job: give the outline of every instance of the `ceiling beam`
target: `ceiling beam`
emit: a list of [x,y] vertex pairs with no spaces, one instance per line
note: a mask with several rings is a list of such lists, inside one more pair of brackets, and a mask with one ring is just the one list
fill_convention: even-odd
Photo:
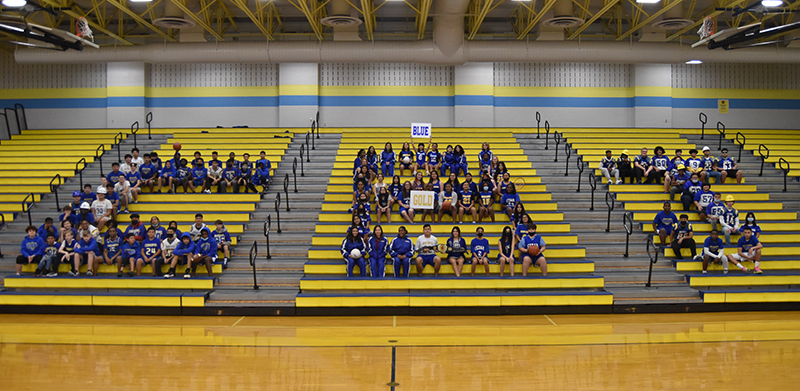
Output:
[[681,4],[683,0],[673,0],[668,3],[666,2],[670,0],[664,0],[664,4],[661,9],[651,15],[643,21],[637,24],[626,32],[620,36],[615,40],[619,41],[624,39],[643,27],[649,24],[659,16],[668,11],[672,8]]
[[155,32],[159,35],[171,42],[176,42],[176,39],[158,28],[158,27],[145,20],[142,16],[131,10],[126,5],[121,3],[117,0],[106,0],[107,3],[112,5],[132,18],[137,22],[142,25]]
[[473,0],[469,3],[467,24],[469,29],[467,39],[470,40],[474,39],[487,14],[505,1],[503,0]]
[[532,21],[529,22],[519,33],[517,38],[520,40],[525,38],[532,29],[544,16],[554,5],[558,0],[546,0],[539,12],[537,13],[532,9],[520,2],[520,5],[526,9],[529,13],[529,18],[531,14],[535,15]]
[[91,15],[89,15],[78,6],[71,1],[67,1],[61,2],[53,0],[41,0],[42,3],[55,7],[59,7],[64,8],[68,7],[71,9],[61,10],[66,14],[76,19],[81,17],[85,17],[90,27],[95,30],[103,33],[115,39],[120,43],[124,45],[135,45],[121,36],[110,31],[97,22]]
[[[268,40],[273,41],[274,39],[272,31],[266,28],[265,23],[263,11],[263,7],[257,10],[258,16],[252,12],[249,8],[246,0],[230,0],[235,6],[245,13],[248,17],[264,35]],[[272,1],[268,2],[272,4]],[[255,5],[258,7],[258,4]]]
[[592,24],[615,6],[621,0],[606,0],[604,7],[596,13],[566,39],[571,40],[577,37],[587,28]]
[[213,36],[219,41],[225,41],[222,35],[218,33],[207,23],[188,8],[186,4],[186,0],[169,0],[174,4],[193,20],[196,23],[204,28],[207,32]]
[[323,41],[323,28],[320,20],[324,17],[326,11],[324,6],[327,2],[320,5],[318,0],[286,0],[305,15],[310,24],[315,35],[319,41]]

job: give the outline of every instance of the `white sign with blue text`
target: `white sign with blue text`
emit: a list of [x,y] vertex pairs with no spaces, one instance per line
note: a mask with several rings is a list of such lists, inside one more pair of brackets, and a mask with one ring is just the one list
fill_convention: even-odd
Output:
[[432,127],[430,123],[411,123],[411,138],[431,138]]

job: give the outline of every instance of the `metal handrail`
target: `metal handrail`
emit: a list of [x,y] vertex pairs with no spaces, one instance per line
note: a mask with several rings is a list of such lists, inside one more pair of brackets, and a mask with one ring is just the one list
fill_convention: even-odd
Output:
[[[0,230],[2,230],[6,225],[5,215],[2,213],[0,213]],[[0,258],[4,257],[3,256],[1,250],[0,253]]]
[[[314,134],[316,126],[316,122],[312,122],[310,134],[311,134],[311,148],[315,150]],[[306,143],[307,145],[308,143],[308,138]],[[318,130],[317,133],[318,135]]]
[[[739,152],[738,156],[737,163],[741,163],[741,157],[742,151],[746,143],[746,136],[740,132],[737,132],[735,140],[739,145]],[[740,139],[741,136],[741,141]]]
[[271,228],[271,215],[268,214],[265,220],[264,225],[264,234],[266,241],[266,257],[267,259],[271,259],[270,250],[270,244],[269,235]]
[[[60,186],[63,182],[62,178],[60,174],[56,174],[51,180],[49,183],[50,189],[51,192],[54,193],[55,198],[56,202],[56,212],[61,211],[58,195],[57,191]],[[57,183],[52,183],[57,180]]]
[[[138,148],[137,143],[137,134],[139,130],[139,123],[140,122],[136,121],[131,125],[131,134],[133,135],[134,141],[134,148]],[[135,131],[134,129],[135,126]]]
[[296,176],[297,161],[297,157],[294,157],[292,168],[294,181],[294,193],[298,193]]
[[152,112],[148,112],[145,119],[148,126],[148,139],[152,139],[151,134],[151,124],[153,117],[153,116]]
[[[780,158],[778,162],[778,168],[784,172],[784,185],[783,192],[787,192],[787,180],[788,174],[790,171],[790,165],[788,161],[783,158]],[[786,166],[786,168],[784,168],[784,163]]]
[[590,211],[594,211],[594,197],[597,186],[597,179],[595,174],[593,170],[589,170],[588,173],[589,183],[591,190],[591,198]]
[[[81,158],[78,162],[76,162],[75,170],[75,174],[78,174],[80,179],[80,189],[83,189],[83,184],[82,175],[83,169],[84,171],[87,166],[85,158]],[[80,163],[83,163],[83,167],[79,169],[78,167],[82,164]]]
[[[105,148],[104,144],[100,144],[96,150],[95,157],[95,158],[100,164],[100,170],[101,176],[105,177],[103,169],[102,160],[102,156],[105,152]],[[98,152],[102,149],[102,153],[98,153]]]
[[547,119],[545,122],[546,137],[546,141],[545,150],[548,150],[549,148],[549,137],[550,129],[549,122]]
[[114,143],[118,150],[118,162],[122,161],[121,153],[121,149],[119,146],[123,140],[124,135],[120,132],[118,132],[114,139]]
[[[301,144],[300,153],[301,173],[301,177],[304,177],[304,159],[303,161],[306,144]],[[313,136],[312,139],[313,141]]]
[[0,116],[3,116],[6,124],[7,136],[8,134],[8,139],[11,139],[11,132],[10,127],[8,121],[7,115],[4,113],[0,113]]
[[257,257],[258,253],[257,245],[257,241],[253,241],[249,253],[249,261],[253,271],[254,284],[253,289],[258,291],[259,287],[257,283],[256,266],[255,261]]
[[[308,148],[309,137],[312,141],[313,144],[313,137],[307,131],[306,138],[305,146],[306,154],[306,161],[309,162],[310,162],[310,150]],[[301,144],[301,149],[303,145],[304,144]]]
[[555,131],[554,134],[554,140],[556,144],[555,149],[555,155],[554,162],[558,162],[558,158],[559,146],[562,140],[562,135]]
[[584,159],[582,155],[579,155],[577,159],[577,165],[579,173],[578,178],[578,186],[576,192],[580,193],[581,184],[581,180],[584,170],[585,170]]
[[[18,103],[14,105],[14,107],[15,115],[17,119],[18,130],[19,130],[21,135],[21,130],[27,130],[28,128],[26,113],[24,106]],[[22,113],[22,124],[20,124],[19,117],[20,119],[19,111],[23,112]]]
[[569,161],[572,154],[572,143],[565,143],[565,147],[566,161],[566,168],[564,176],[569,176]]
[[282,231],[280,225],[280,210],[281,198],[279,190],[276,194],[275,203],[274,201],[276,215],[277,217],[277,233],[281,233]]
[[541,138],[540,137],[540,128],[541,116],[540,112],[537,111],[535,117],[536,117],[537,125],[537,139]]
[[630,237],[632,233],[633,227],[632,212],[627,212],[623,214],[623,226],[626,231],[626,243],[625,252],[622,257],[629,258],[629,243]]
[[608,212],[607,227],[605,231],[606,232],[610,232],[610,223],[612,211],[615,209],[616,194],[609,191],[609,192],[606,193],[605,197],[605,201],[608,208]]
[[[657,263],[658,259],[659,249],[654,242],[654,236],[652,234],[648,236],[646,247],[646,251],[650,261],[649,266],[648,280],[645,287],[651,287],[652,273],[653,265]],[[651,253],[651,249],[653,250]]]
[[289,204],[289,197],[288,193],[289,183],[289,173],[285,174],[283,187],[284,187],[286,206],[286,211],[289,212],[291,211]]
[[725,125],[721,122],[718,121],[717,126],[717,130],[719,133],[719,141],[718,150],[722,150],[721,149],[722,140],[724,139],[726,130]]
[[[767,146],[763,144],[759,144],[758,152],[761,158],[761,164],[760,171],[758,175],[760,178],[763,174],[763,169],[765,161],[765,160],[769,158],[770,152]],[[763,152],[762,153],[762,148],[767,151],[765,156]]]
[[702,112],[700,112],[699,115],[699,119],[701,123],[701,139],[704,139],[704,136],[705,126],[708,120],[706,114]]
[[315,122],[316,126],[317,134],[316,138],[318,139],[320,138],[319,133],[319,122],[320,124],[319,117],[319,111],[317,111],[316,114],[315,118]]
[[[22,204],[22,213],[27,213],[28,218],[29,222],[29,225],[33,225],[30,210],[34,204],[35,202],[35,197],[33,193],[30,193],[23,199]],[[29,198],[31,199],[30,203],[26,202]]]
[[[7,128],[9,139],[11,139],[11,126],[10,128],[11,123],[9,121],[9,111],[14,112],[15,122],[19,122],[16,119],[16,111],[12,108],[4,108],[3,112],[5,117],[5,120]],[[19,129],[16,130],[19,132]]]

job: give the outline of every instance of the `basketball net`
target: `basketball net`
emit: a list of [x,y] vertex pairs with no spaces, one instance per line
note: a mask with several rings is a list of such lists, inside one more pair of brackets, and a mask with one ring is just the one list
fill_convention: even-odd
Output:
[[86,39],[90,39],[93,43],[93,33],[89,26],[87,21],[85,17],[79,17],[76,22],[76,36]]
[[715,23],[713,18],[708,16],[704,18],[700,28],[697,32],[701,39],[704,39],[714,34],[715,32]]

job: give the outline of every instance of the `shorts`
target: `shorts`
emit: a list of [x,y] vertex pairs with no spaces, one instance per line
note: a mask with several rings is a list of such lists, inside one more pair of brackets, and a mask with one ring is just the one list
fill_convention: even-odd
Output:
[[428,265],[434,266],[434,260],[435,254],[421,254],[417,256],[421,258],[422,258],[422,264],[424,268],[427,264]]
[[[28,257],[27,257],[23,255],[19,255],[16,260],[16,264],[23,265],[28,264]],[[42,257],[42,255],[36,255],[31,263],[33,264],[37,264],[41,261]]]
[[[504,255],[499,253],[496,258],[496,259],[499,263],[501,257]],[[513,264],[515,260],[514,256],[510,257],[510,262]]]
[[464,253],[447,253],[447,257],[449,261],[449,258],[456,258],[456,259],[460,257],[464,257]]
[[[88,257],[89,253],[83,253],[85,254],[80,254],[80,263],[83,264],[88,264]],[[91,254],[94,254],[94,257],[100,257],[102,256],[93,253]]]
[[405,211],[408,211],[408,209],[401,206],[399,208],[399,213],[401,213]]
[[655,228],[657,228],[656,233],[662,229],[664,229],[665,230],[667,235],[669,235],[672,233],[673,229],[673,227],[671,226],[663,226],[659,225]]
[[522,254],[522,260],[524,261],[525,258],[530,258],[534,264],[535,264],[537,260],[544,257],[542,253],[540,253],[535,256],[528,254]]
[[[164,258],[160,256],[158,256],[154,258],[148,263],[159,263],[159,262],[163,264],[164,262]],[[149,262],[144,262],[147,263]]]
[[735,177],[738,173],[739,170],[737,169],[731,169],[727,170],[723,170],[727,172],[727,176],[730,177]]
[[122,258],[122,262],[123,266],[129,264],[132,259],[133,261],[134,265],[136,263],[136,259],[140,259],[136,257],[127,257],[123,256]]
[[[745,258],[740,256],[739,255],[738,253],[734,253],[729,255],[730,259],[732,259],[738,262],[751,261],[751,260]],[[745,255],[750,256],[752,255],[750,253],[752,250],[746,253],[745,254]],[[754,251],[753,254],[754,256]]]
[[400,167],[404,169],[410,169],[412,163],[408,163],[408,164],[401,162],[400,163]]
[[196,186],[198,186],[203,185],[204,181],[204,179],[195,179],[191,182]]

